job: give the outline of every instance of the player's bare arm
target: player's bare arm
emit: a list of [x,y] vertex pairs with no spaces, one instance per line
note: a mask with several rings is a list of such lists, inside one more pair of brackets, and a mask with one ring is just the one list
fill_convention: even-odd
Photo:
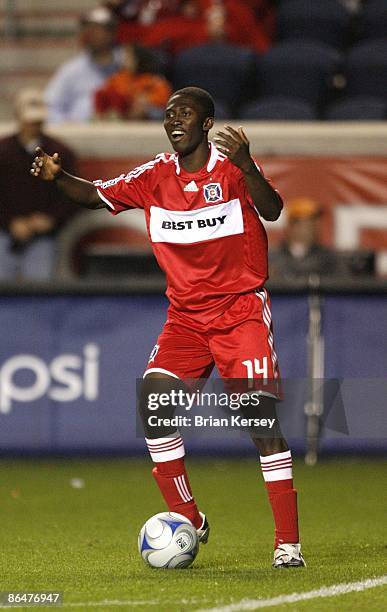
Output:
[[83,179],[71,175],[63,170],[60,157],[57,152],[51,157],[39,147],[36,147],[36,157],[35,157],[30,171],[32,175],[46,181],[56,181],[57,185],[66,196],[73,202],[90,209],[106,208],[104,202],[99,198],[97,190],[93,183]]
[[249,141],[245,133],[241,127],[237,130],[229,126],[224,126],[227,132],[219,131],[214,138],[216,145],[230,160],[234,164],[243,172],[248,190],[256,207],[260,214],[265,220],[274,221],[279,218],[282,208],[282,202],[277,193],[265,179],[259,171],[250,154]]

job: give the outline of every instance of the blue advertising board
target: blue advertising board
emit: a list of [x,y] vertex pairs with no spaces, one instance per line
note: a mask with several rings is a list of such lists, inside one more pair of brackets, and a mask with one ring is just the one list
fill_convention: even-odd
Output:
[[[167,300],[161,295],[121,296],[14,296],[0,298],[0,452],[43,453],[92,452],[144,452],[145,446],[141,435],[136,435],[136,379],[141,378],[149,355],[166,318]],[[384,296],[337,296],[324,298],[325,369],[327,377],[341,379],[343,403],[350,431],[325,431],[323,445],[327,448],[354,450],[360,446],[371,450],[383,447],[383,438],[387,438],[385,401],[387,308]],[[288,380],[304,379],[307,372],[307,352],[308,306],[307,297],[302,296],[274,296],[272,300],[276,345],[283,377]],[[188,445],[197,451],[245,450],[252,445],[241,432],[216,438],[208,432],[188,432]],[[304,397],[302,388],[300,393],[293,392],[288,421],[290,434],[302,445],[305,418],[303,411]]]

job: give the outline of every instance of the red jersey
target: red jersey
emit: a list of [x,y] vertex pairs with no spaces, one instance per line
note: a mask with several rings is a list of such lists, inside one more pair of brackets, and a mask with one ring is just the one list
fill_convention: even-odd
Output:
[[205,166],[197,172],[188,172],[180,166],[178,154],[161,153],[153,160],[129,172],[109,181],[95,181],[99,195],[113,215],[132,208],[144,208],[148,233],[156,259],[167,276],[167,295],[171,304],[168,315],[169,319],[190,322],[205,326],[228,309],[240,294],[247,293],[262,287],[267,277],[267,236],[247,189],[242,172],[211,143],[209,157]]

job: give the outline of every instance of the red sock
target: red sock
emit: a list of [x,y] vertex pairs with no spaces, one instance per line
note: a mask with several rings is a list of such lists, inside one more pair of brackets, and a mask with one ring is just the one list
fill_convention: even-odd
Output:
[[181,514],[190,520],[197,529],[202,526],[202,520],[193,497],[187,474],[185,469],[184,460],[185,451],[183,441],[177,430],[175,433],[166,438],[150,439],[145,438],[152,459],[155,465],[153,471],[153,475],[167,504],[169,511]]
[[298,519],[297,502],[297,491],[293,488],[292,469],[292,461],[290,451],[264,457],[260,457],[262,470],[273,514],[275,526],[275,540],[274,547],[277,548],[279,544],[286,543],[299,543]]
[[202,519],[200,515],[194,499],[192,493],[184,463],[184,458],[180,458],[156,464],[152,472],[166,503],[168,507],[169,511],[181,514],[190,520],[197,529],[201,527],[202,523]]

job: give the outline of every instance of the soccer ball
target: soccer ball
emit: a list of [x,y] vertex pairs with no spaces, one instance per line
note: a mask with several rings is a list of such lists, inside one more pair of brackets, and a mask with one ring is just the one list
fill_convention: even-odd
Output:
[[157,514],[152,517],[143,525],[138,538],[138,545],[139,551],[144,561],[152,567],[159,568],[176,569],[185,568],[192,564],[198,552],[199,545],[199,541],[196,529],[187,518],[177,513],[171,512],[163,512]]

